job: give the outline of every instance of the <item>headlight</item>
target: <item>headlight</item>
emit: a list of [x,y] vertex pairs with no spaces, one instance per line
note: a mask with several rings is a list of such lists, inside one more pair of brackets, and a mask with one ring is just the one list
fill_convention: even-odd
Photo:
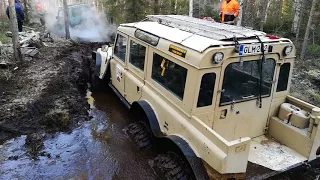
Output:
[[216,64],[220,63],[223,59],[224,58],[224,54],[222,52],[218,52],[214,54],[212,58],[213,58],[213,63]]
[[289,45],[291,46],[286,46],[283,51],[284,55],[286,56],[290,54],[293,50],[293,46]]

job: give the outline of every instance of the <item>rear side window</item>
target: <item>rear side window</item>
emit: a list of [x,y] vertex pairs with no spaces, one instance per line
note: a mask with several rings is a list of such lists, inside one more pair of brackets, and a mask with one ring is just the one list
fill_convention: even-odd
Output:
[[142,71],[144,71],[145,56],[146,52],[146,47],[133,41],[131,41],[130,46],[130,54],[129,61],[132,65],[136,67]]
[[181,99],[183,99],[184,93],[187,74],[187,69],[155,53],[153,55],[152,75],[152,79],[153,79],[165,88],[170,91],[174,94]]
[[212,105],[212,102],[214,89],[216,77],[216,74],[214,73],[206,73],[208,74],[204,74],[202,77],[199,93],[197,105],[197,107],[203,107]]
[[114,54],[120,59],[124,62],[125,62],[126,51],[127,43],[127,38],[119,34],[117,36],[115,49],[114,50]]
[[288,82],[290,73],[290,69],[291,65],[290,63],[287,63],[283,64],[280,68],[279,78],[278,79],[277,92],[284,91],[286,91],[288,87]]

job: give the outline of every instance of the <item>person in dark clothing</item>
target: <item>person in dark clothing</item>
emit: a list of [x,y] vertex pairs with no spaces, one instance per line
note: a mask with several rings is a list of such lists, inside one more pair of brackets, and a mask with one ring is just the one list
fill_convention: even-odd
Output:
[[[20,4],[19,0],[15,0],[15,7],[17,19],[19,32],[22,32],[23,27],[24,15],[24,14],[21,3]],[[9,19],[10,19],[9,8],[9,6],[7,6],[6,13]]]

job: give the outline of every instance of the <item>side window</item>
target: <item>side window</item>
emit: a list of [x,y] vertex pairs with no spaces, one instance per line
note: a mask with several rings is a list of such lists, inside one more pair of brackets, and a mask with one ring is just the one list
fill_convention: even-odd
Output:
[[132,65],[136,67],[142,71],[144,71],[144,67],[146,51],[146,47],[133,41],[131,41],[130,44],[130,54],[129,61]]
[[155,53],[153,55],[152,75],[152,79],[153,79],[165,88],[172,92],[174,94],[181,99],[183,99],[184,93],[187,74],[187,69],[177,64],[176,64],[169,60]]
[[127,38],[119,34],[117,36],[116,43],[114,51],[114,54],[120,59],[124,62],[125,62],[126,50],[127,42]]
[[290,69],[291,65],[290,63],[287,63],[283,64],[280,68],[280,69],[278,81],[277,90],[275,91],[279,92],[282,91],[286,91],[288,87],[288,82],[290,73]]
[[206,73],[208,74],[204,74],[202,77],[199,93],[197,105],[197,107],[203,107],[212,105],[212,102],[214,89],[216,77],[216,74],[214,73]]

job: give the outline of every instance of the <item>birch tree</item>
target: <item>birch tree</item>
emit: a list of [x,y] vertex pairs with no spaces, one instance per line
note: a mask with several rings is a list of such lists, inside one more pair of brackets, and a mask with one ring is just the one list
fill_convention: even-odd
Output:
[[189,16],[192,17],[193,17],[193,0],[189,0]]
[[314,14],[317,1],[318,0],[313,0],[312,3],[312,4],[309,17],[306,30],[304,38],[302,47],[300,57],[300,59],[304,59],[306,49],[310,33],[310,28],[311,30],[313,16]]
[[68,39],[70,39],[69,22],[69,15],[68,11],[67,2],[66,0],[63,0],[64,14],[65,30],[65,37]]
[[23,0],[24,7],[25,19],[26,22],[29,22],[29,18],[28,5],[28,0]]
[[20,46],[19,40],[18,25],[16,12],[15,5],[15,1],[13,0],[8,0],[9,6],[10,23],[10,27],[12,32],[12,40],[14,53],[14,57],[16,61],[21,61],[22,59],[21,51]]
[[237,26],[241,26],[243,21],[243,11],[245,6],[244,5],[244,1],[246,0],[241,0],[239,1],[240,9],[237,22]]
[[300,19],[301,10],[302,4],[302,0],[295,0],[294,3],[294,15],[292,27],[292,31],[293,33],[297,33],[299,23]]
[[261,17],[260,24],[260,31],[263,31],[266,18],[268,9],[268,6],[269,0],[263,0],[262,7],[261,15],[260,19]]

